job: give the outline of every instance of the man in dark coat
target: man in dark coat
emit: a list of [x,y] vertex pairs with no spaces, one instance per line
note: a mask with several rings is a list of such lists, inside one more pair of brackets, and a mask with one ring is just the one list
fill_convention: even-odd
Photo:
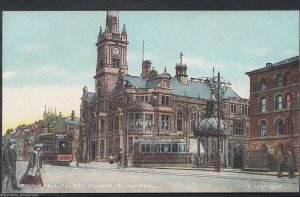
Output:
[[82,154],[80,149],[77,149],[76,154],[75,152],[76,162],[76,166],[79,166],[79,162],[81,161],[81,156]]
[[8,185],[9,179],[11,180],[13,190],[19,190],[22,188],[17,187],[16,171],[16,167],[17,155],[15,151],[16,144],[15,142],[11,142],[3,149],[2,168],[2,183],[7,176],[8,179],[6,185],[6,190]]
[[294,166],[294,160],[292,152],[290,150],[288,151],[287,160],[288,174],[289,178],[295,177]]

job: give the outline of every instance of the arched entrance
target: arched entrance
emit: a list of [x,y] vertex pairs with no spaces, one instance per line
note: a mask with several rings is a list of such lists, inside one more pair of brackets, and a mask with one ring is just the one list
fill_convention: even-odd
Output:
[[96,141],[91,141],[91,156],[90,160],[92,161],[96,159]]
[[102,160],[104,158],[105,148],[105,144],[104,140],[101,140],[100,147],[100,154]]
[[233,147],[233,168],[241,168],[243,167],[244,159],[244,153],[245,149],[243,145],[237,144]]

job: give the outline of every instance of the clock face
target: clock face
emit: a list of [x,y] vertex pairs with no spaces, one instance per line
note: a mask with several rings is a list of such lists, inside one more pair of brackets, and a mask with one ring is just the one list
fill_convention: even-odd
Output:
[[113,49],[112,47],[112,52],[114,55],[118,55],[120,51],[119,48],[115,47]]

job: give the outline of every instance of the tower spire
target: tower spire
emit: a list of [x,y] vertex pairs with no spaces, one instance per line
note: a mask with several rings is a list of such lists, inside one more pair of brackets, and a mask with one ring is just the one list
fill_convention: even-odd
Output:
[[142,56],[142,63],[144,60],[144,41],[143,39],[143,43]]
[[107,13],[106,24],[108,28],[107,31],[111,32],[112,33],[119,33],[119,22],[118,11],[107,11]]
[[127,35],[126,27],[124,23],[122,33],[123,35]]

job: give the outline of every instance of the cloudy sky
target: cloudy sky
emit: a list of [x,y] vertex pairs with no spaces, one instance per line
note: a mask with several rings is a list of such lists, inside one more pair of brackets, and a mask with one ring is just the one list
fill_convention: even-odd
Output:
[[[124,23],[126,25],[129,43],[128,48],[128,55],[129,75],[141,75],[142,49],[143,39],[145,43],[145,59],[151,59],[153,67],[162,73],[165,66],[168,72],[174,77],[176,63],[180,62],[179,55],[181,51],[184,56],[182,60],[188,64],[188,77],[199,77],[212,76],[212,66],[217,71],[219,70],[224,79],[231,81],[233,89],[242,97],[249,98],[249,79],[245,72],[264,67],[267,62],[273,63],[299,55],[299,12],[293,11],[225,11],[221,12],[203,11],[174,11],[156,12],[121,11],[120,16],[120,31]],[[84,11],[72,12],[36,12],[3,12],[3,60],[2,64],[3,90],[3,132],[22,123],[30,123],[42,118],[45,105],[68,116],[73,109],[78,117],[79,115],[80,98],[82,94],[82,89],[86,85],[90,91],[94,92],[94,82],[93,78],[96,68],[96,41],[100,26],[105,27],[106,12],[88,12]]]

